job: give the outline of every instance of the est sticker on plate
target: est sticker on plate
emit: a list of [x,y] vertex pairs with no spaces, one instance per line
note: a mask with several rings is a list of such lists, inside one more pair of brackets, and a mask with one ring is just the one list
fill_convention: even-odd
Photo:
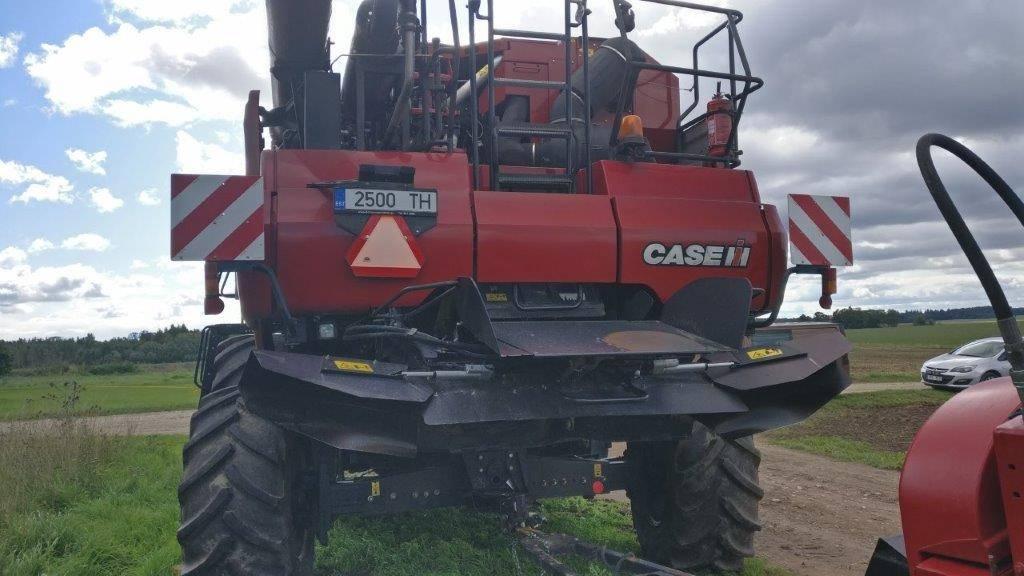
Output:
[[335,360],[334,365],[338,370],[347,372],[368,373],[374,373],[373,367],[370,364],[363,362],[340,360]]
[[761,360],[783,355],[784,353],[780,348],[766,347],[764,348],[759,348],[746,351],[747,356],[752,360]]

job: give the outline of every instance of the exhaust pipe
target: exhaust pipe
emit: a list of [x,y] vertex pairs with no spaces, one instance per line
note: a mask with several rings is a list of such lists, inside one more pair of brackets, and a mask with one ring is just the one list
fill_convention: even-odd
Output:
[[329,69],[328,31],[331,14],[331,0],[266,0],[274,107],[286,106],[293,99],[292,87],[300,83],[305,72],[309,70],[325,70]]

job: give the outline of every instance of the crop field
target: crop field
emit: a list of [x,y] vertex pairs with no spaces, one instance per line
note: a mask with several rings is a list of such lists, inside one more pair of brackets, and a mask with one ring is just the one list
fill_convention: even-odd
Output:
[[920,368],[924,361],[973,340],[1000,335],[994,321],[953,321],[926,326],[901,325],[894,328],[859,329],[847,331],[847,337],[855,344],[851,357],[851,368],[855,382],[893,382],[918,381]]
[[900,470],[907,450],[917,431],[938,407],[952,397],[954,393],[927,389],[916,390],[893,390],[840,396],[803,423],[767,434],[765,439],[777,445],[827,456],[837,460],[856,462],[883,469]]
[[144,412],[195,408],[199,393],[192,381],[192,367],[176,364],[169,365],[139,366],[136,372],[124,374],[100,375],[73,372],[54,375],[11,375],[0,379],[0,420],[30,419],[57,415],[63,411],[65,405],[74,404],[76,412],[87,415]]
[[[6,576],[107,576],[168,576],[181,559],[174,533],[178,524],[177,488],[183,437],[115,437],[94,435],[83,429],[70,427],[59,436],[37,436],[24,432],[0,433],[0,484],[6,487],[0,498],[0,563]],[[535,576],[541,573],[500,529],[497,517],[460,508],[392,517],[339,520],[331,530],[328,543],[318,548],[317,576],[396,576],[408,574],[458,576]],[[548,519],[547,530],[572,534],[622,550],[637,550],[627,503],[570,498],[542,502],[540,511]],[[742,576],[787,576],[787,572],[755,559],[748,562]],[[612,571],[580,561],[573,566],[584,576],[611,575]]]

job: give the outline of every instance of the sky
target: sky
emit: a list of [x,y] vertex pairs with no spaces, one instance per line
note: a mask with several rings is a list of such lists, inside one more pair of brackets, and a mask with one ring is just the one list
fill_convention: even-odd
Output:
[[[259,88],[270,98],[265,12],[260,0],[50,0],[46,2],[0,1],[0,195],[0,339],[93,334],[103,339],[182,322],[192,327],[237,320],[237,306],[218,317],[203,317],[201,264],[169,262],[169,173],[242,173],[240,120],[247,91]],[[836,306],[909,309],[986,305],[987,300],[922,185],[913,155],[915,139],[928,131],[944,132],[975,148],[1018,190],[1024,190],[1024,110],[1019,106],[1024,88],[1023,2],[968,0],[736,0],[716,2],[745,12],[740,30],[753,73],[767,82],[749,101],[740,134],[744,167],[754,171],[764,200],[784,207],[787,193],[843,195],[852,197],[856,264],[840,271]],[[941,157],[939,166],[1015,305],[1024,305],[1024,232],[991,192],[966,169]],[[663,63],[687,64],[692,42],[716,23],[704,15],[637,2],[637,30],[630,36]],[[561,17],[552,17],[551,0],[495,1],[500,26],[555,30]],[[790,284],[784,316],[817,311],[818,282],[806,278]],[[341,53],[350,39],[355,0],[335,0],[331,35]],[[613,35],[609,2],[591,1],[593,35]],[[433,1],[430,23],[447,22],[446,2]],[[722,51],[711,44],[701,66],[723,65]],[[430,34],[450,39],[450,32],[433,26]]]

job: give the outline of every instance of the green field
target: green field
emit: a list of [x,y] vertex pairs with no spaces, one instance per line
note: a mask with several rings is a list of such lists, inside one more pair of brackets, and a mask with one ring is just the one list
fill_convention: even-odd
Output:
[[892,390],[839,396],[803,423],[765,434],[764,438],[773,444],[826,456],[841,461],[855,462],[883,469],[897,470],[901,468],[908,448],[915,434],[933,412],[954,395],[950,392],[924,389],[920,390]]
[[72,381],[80,387],[80,397],[75,404],[77,411],[88,415],[158,411],[195,408],[198,400],[198,391],[192,381],[192,370],[178,365],[158,366],[140,366],[138,372],[125,374],[101,375],[74,373],[38,376],[12,375],[0,379],[0,420],[29,419],[56,415],[62,412],[62,404],[69,394]]
[[[978,321],[950,321],[928,326],[901,325],[895,328],[877,328],[848,330],[847,334],[850,340],[856,344],[887,345],[919,347],[939,347],[947,351],[973,340],[1000,335],[995,320],[980,320]],[[1023,328],[1024,321],[1018,321]]]
[[1000,335],[994,321],[951,321],[928,326],[901,325],[894,328],[858,329],[847,331],[847,336],[855,346],[851,356],[851,366],[854,382],[892,382],[919,381],[921,364],[927,360],[973,340]]
[[[106,438],[74,433],[65,438],[23,436],[0,434],[0,477],[6,492],[0,495],[0,563],[6,576],[107,576],[168,576],[180,558],[175,536],[178,520],[176,489],[180,473],[180,453],[184,437]],[[391,517],[339,520],[331,530],[328,544],[318,549],[317,576],[366,576],[433,575],[487,576],[540,575],[513,542],[501,531],[496,517],[459,508]],[[540,509],[548,519],[547,530],[569,533],[622,550],[637,550],[627,503],[573,499],[544,501]],[[749,562],[743,576],[784,576],[788,573],[756,559]],[[612,571],[578,562],[575,566],[583,576],[611,575]]]

